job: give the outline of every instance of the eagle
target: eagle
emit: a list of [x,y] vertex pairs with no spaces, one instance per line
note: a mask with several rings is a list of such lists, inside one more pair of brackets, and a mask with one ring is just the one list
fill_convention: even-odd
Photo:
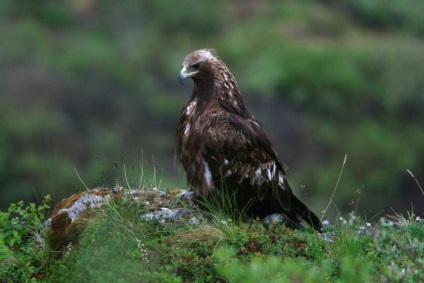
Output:
[[174,148],[176,160],[185,170],[188,184],[195,192],[197,197],[211,200],[217,197],[225,197],[224,191],[234,195],[237,207],[250,217],[261,218],[274,214],[280,214],[290,226],[303,229],[302,220],[306,221],[313,228],[320,231],[321,223],[318,217],[303,203],[293,194],[286,177],[287,166],[280,160],[267,134],[255,117],[250,114],[246,107],[235,79],[227,67],[216,55],[215,51],[211,49],[199,49],[186,56],[179,74],[180,83],[189,78],[193,80],[194,84],[192,94],[183,106],[178,123]]

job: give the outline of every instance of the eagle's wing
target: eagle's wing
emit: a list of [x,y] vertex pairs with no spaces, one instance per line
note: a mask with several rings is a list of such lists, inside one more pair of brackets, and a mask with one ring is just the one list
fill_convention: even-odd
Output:
[[263,200],[270,190],[274,198],[278,200],[283,209],[289,209],[292,192],[285,179],[285,173],[286,165],[279,160],[275,151],[267,135],[260,124],[251,116],[242,115],[229,109],[225,109],[226,111],[221,112],[222,110],[211,111],[212,115],[205,119],[205,129],[202,131],[204,136],[205,150],[203,154],[203,158],[206,162],[213,178],[216,181],[235,178],[240,185],[243,182],[248,182],[251,188],[256,189],[258,200]]

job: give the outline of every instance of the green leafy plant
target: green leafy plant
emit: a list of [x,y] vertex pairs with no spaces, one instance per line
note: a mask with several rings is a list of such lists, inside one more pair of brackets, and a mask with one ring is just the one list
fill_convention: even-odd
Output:
[[45,212],[49,207],[48,203],[51,199],[50,196],[45,196],[39,207],[32,202],[25,207],[23,200],[15,204],[11,204],[7,212],[0,212],[0,277],[4,278],[9,281],[18,282],[30,281],[37,278],[45,270],[46,258],[44,243],[41,233],[42,226],[45,219]]

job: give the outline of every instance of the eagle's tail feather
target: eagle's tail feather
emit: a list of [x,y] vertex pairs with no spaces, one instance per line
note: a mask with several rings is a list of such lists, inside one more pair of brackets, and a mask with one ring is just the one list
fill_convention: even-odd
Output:
[[295,214],[304,220],[311,226],[318,231],[321,231],[321,222],[319,218],[301,201],[293,194],[292,193],[291,200],[291,208],[294,210]]

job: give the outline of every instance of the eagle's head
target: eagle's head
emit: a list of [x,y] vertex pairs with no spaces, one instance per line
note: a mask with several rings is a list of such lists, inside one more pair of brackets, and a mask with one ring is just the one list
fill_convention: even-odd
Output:
[[217,65],[223,64],[216,56],[214,50],[210,49],[201,49],[195,51],[191,53],[184,59],[181,71],[180,70],[179,76],[180,84],[186,79],[191,78],[196,81],[200,81],[203,79],[209,79],[214,76],[213,71],[214,69],[213,65]]
[[192,78],[194,82],[193,93],[192,95],[193,99],[209,100],[214,101],[219,101],[220,107],[224,107],[228,111],[244,116],[250,115],[245,108],[244,103],[239,91],[237,83],[235,79],[227,67],[215,54],[214,50],[210,49],[199,49],[187,55],[183,62],[182,68],[179,74],[179,79],[181,83],[188,78]]

